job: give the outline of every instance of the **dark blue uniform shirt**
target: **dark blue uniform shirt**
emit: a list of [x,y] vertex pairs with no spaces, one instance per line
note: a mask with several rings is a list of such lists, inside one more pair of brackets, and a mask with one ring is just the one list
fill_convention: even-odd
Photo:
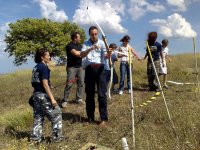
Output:
[[[149,45],[153,60],[154,61],[158,60],[160,57],[160,53],[162,49],[162,47],[160,43],[156,42],[154,44],[150,45]],[[148,59],[150,62],[150,59],[148,49],[146,50],[148,55]]]
[[43,78],[44,79],[48,80],[49,87],[50,85],[50,68],[49,70],[48,66],[41,62],[42,63],[38,63],[33,69],[32,74],[32,79],[31,84],[32,82],[32,87],[34,88],[34,92],[39,92],[46,93],[42,83]]

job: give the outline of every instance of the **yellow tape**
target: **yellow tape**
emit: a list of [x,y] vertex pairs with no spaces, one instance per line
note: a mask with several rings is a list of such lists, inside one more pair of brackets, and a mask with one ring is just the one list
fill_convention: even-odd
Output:
[[191,91],[195,92],[199,92],[200,90],[200,88],[195,88]]
[[156,96],[160,95],[160,92],[156,92],[155,94]]
[[156,97],[152,97],[149,99],[153,100],[157,98]]
[[150,100],[149,100],[146,101],[141,104],[136,106],[136,108],[141,107],[147,106],[150,102],[151,103],[153,102],[151,100],[155,100],[160,94],[160,92],[156,92],[154,95],[154,96],[151,97]]

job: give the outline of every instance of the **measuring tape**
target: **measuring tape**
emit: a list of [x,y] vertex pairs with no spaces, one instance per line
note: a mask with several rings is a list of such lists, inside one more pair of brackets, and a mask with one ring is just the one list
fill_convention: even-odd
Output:
[[160,94],[160,92],[156,92],[150,99],[145,102],[144,102],[141,104],[136,106],[136,108],[142,107],[146,106],[151,103],[155,100],[156,100],[156,99]]

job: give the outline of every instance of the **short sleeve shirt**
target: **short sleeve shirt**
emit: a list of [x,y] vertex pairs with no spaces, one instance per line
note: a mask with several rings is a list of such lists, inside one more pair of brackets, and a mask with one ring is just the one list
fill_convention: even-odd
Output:
[[[160,54],[161,50],[162,52],[162,47],[160,43],[156,42],[154,44],[150,45],[149,45],[153,60],[154,61],[159,60]],[[148,59],[150,62],[150,59],[148,49],[146,49],[148,55]]]
[[81,67],[82,63],[82,58],[77,57],[72,54],[71,53],[72,50],[74,49],[78,51],[81,51],[82,47],[82,45],[80,44],[76,44],[72,42],[71,42],[66,46],[67,60],[67,66],[70,67]]
[[50,68],[49,70],[48,66],[41,62],[42,63],[39,63],[33,68],[32,73],[32,79],[31,84],[32,82],[32,87],[34,88],[34,92],[39,92],[46,93],[42,83],[43,78],[44,79],[48,80],[49,85],[50,87]]

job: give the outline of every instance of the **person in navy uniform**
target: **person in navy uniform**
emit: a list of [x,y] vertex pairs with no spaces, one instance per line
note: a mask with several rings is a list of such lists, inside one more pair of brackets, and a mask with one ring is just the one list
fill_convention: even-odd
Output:
[[47,65],[50,61],[50,55],[48,51],[44,48],[42,48],[37,51],[35,55],[35,63],[37,63],[37,65],[33,68],[32,75],[32,80],[31,82],[34,89],[33,95],[32,96],[33,104],[34,118],[34,122],[32,131],[30,139],[37,142],[41,142],[42,140],[42,130],[45,116],[51,121],[52,127],[52,141],[59,142],[63,140],[62,129],[62,112],[55,99],[51,91],[50,76],[50,70]]
[[[162,65],[164,65],[162,47],[160,43],[156,41],[157,37],[157,32],[150,32],[148,35],[148,39],[147,39],[151,53],[154,65],[155,65],[156,72],[159,73],[160,69],[160,58],[161,56],[161,61]],[[150,58],[150,55],[147,48],[146,50],[146,54],[143,59],[144,60],[148,57],[147,65],[147,69],[148,83],[149,91],[160,91],[159,85],[157,80],[155,71],[153,67],[153,65]]]

